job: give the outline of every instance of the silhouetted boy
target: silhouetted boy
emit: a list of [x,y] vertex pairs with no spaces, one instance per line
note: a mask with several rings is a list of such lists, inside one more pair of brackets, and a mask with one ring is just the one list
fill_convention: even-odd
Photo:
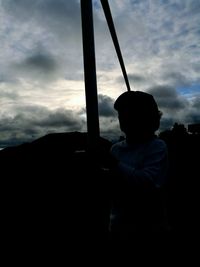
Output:
[[112,237],[121,240],[131,240],[133,237],[145,235],[152,233],[163,231],[163,222],[164,218],[163,211],[163,205],[161,195],[162,188],[165,184],[168,166],[167,147],[165,143],[154,134],[159,127],[161,115],[153,96],[147,93],[139,91],[132,91],[121,94],[114,103],[114,107],[118,112],[118,117],[121,130],[125,133],[126,139],[114,144],[111,149],[111,154],[116,161],[116,168],[113,177],[113,202],[111,212],[110,229]]

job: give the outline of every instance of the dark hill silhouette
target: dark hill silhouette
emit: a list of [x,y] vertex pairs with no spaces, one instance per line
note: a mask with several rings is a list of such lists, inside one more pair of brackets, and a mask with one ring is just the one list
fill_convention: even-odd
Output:
[[33,249],[35,246],[40,247],[47,247],[51,249],[56,249],[58,245],[62,250],[64,244],[80,246],[84,244],[87,238],[89,244],[106,240],[107,236],[109,212],[109,191],[110,185],[106,175],[102,175],[101,167],[106,167],[110,165],[109,150],[112,142],[100,137],[97,151],[87,152],[87,133],[74,132],[62,133],[50,134],[40,138],[30,143],[26,143],[15,147],[10,147],[0,151],[1,170],[3,182],[5,217],[6,232],[15,240],[20,243],[26,244]]
[[[42,174],[46,177],[51,176],[55,173],[58,178],[60,176],[57,174],[69,173],[69,170],[74,168],[73,163],[75,163],[75,158],[77,161],[79,156],[80,158],[80,153],[76,153],[79,151],[87,151],[87,133],[73,132],[67,133],[61,133],[49,134],[38,139],[30,143],[25,143],[21,145],[17,146],[11,147],[6,148],[0,151],[0,157],[5,175],[9,175],[15,171],[16,175],[18,170],[20,175],[25,174],[27,177],[34,173],[38,176]],[[100,137],[98,147],[98,152],[90,158],[91,162],[91,167],[93,166],[94,162],[100,164],[107,165],[106,161],[108,160],[108,153],[111,143],[107,140]],[[85,153],[84,158],[86,159],[89,155],[89,153]],[[77,170],[76,166],[73,171]],[[84,162],[85,164],[88,162]]]
[[[49,134],[37,139],[30,143],[25,143],[21,145],[18,146],[8,147],[0,151],[0,156],[3,155],[14,153],[18,153],[22,154],[27,152],[27,150],[45,152],[45,153],[49,151],[53,152],[54,150],[57,151],[64,151],[68,153],[75,152],[73,151],[80,150],[86,150],[87,146],[87,133],[73,132],[69,132],[65,133],[59,133]],[[99,143],[100,147],[102,144],[102,148],[107,148],[110,146],[110,142],[104,138],[100,138]]]

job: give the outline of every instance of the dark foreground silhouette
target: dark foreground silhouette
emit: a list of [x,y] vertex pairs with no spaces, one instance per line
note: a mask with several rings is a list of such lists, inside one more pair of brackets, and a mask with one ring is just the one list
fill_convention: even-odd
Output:
[[175,124],[172,130],[165,131],[160,134],[160,138],[162,138],[166,142],[168,146],[170,167],[169,170],[167,190],[168,198],[168,217],[171,227],[172,231],[180,233],[184,235],[195,236],[199,233],[199,227],[200,223],[198,211],[200,206],[199,181],[199,177],[200,171],[199,166],[200,134],[189,134],[183,124]]
[[87,133],[71,132],[70,133],[50,134],[32,142],[15,147],[6,148],[0,152],[1,172],[1,176],[4,184],[3,188],[4,194],[3,200],[4,214],[4,228],[7,241],[13,245],[15,249],[19,249],[23,253],[35,251],[65,251],[74,250],[81,251],[94,244],[106,242],[108,231],[109,209],[109,181],[102,175],[101,166],[105,167],[109,165],[109,151],[111,143],[103,138],[99,138],[99,146],[98,153],[93,152],[89,154],[86,150],[87,146]]
[[[14,147],[6,148],[0,152],[2,195],[2,218],[3,222],[2,231],[5,237],[5,247],[9,245],[18,256],[31,255],[43,255],[57,251],[64,254],[70,251],[86,251],[90,255],[92,250],[99,246],[103,250],[108,246],[108,229],[110,209],[111,182],[106,172],[101,168],[110,168],[112,162],[109,155],[111,143],[100,137],[98,153],[87,153],[87,133],[71,132],[72,133],[51,134],[38,139],[33,142]],[[169,226],[169,235],[180,234],[185,241],[186,236],[192,238],[197,237],[199,233],[199,202],[200,197],[198,184],[199,176],[199,161],[198,154],[200,150],[200,135],[191,135],[184,131],[165,131],[160,136],[168,144],[170,164],[169,180],[166,188],[167,214]]]

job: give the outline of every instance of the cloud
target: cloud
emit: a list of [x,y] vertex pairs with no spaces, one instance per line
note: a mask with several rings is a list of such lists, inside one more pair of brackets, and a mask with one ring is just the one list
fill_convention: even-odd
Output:
[[[9,76],[18,76],[26,74],[30,79],[30,71],[32,70],[34,79],[38,76],[44,79],[50,79],[50,71],[53,79],[66,78],[75,79],[77,73],[82,70],[83,72],[82,57],[81,18],[79,1],[73,0],[63,1],[65,0],[36,0],[29,3],[23,0],[17,1],[7,0],[9,1],[1,1],[2,8],[0,12],[4,22],[0,30],[0,35],[2,42],[2,49],[5,53],[2,55],[3,63],[2,67],[8,66],[7,71]],[[13,64],[19,67],[20,69],[14,69]],[[25,70],[27,66],[28,69],[22,73],[19,70]],[[40,76],[38,74],[40,69]],[[1,60],[0,69],[2,63]]]
[[[6,16],[10,20],[9,27],[9,34],[14,30],[19,30],[16,32],[15,39],[19,36],[22,42],[17,48],[25,52],[30,45],[33,46],[41,41],[47,47],[52,50],[66,49],[69,47],[72,50],[76,50],[80,47],[81,39],[81,25],[80,6],[79,1],[75,0],[67,0],[69,1],[61,0],[35,0],[30,3],[25,0],[8,0],[6,1],[2,1],[1,5]],[[15,23],[15,24],[11,26],[11,23]]]
[[41,52],[28,56],[20,62],[15,63],[11,67],[13,70],[13,75],[15,74],[16,76],[23,77],[26,79],[30,79],[36,81],[41,81],[47,83],[51,81],[55,81],[58,73],[61,68],[59,70],[59,65],[57,61],[52,55],[45,53],[39,53]]
[[148,89],[147,91],[154,96],[161,110],[163,109],[164,110],[169,113],[172,113],[180,111],[181,109],[185,109],[187,107],[188,103],[187,99],[177,93],[176,89],[170,86],[166,86],[160,85],[162,86],[156,86]]
[[[0,12],[1,21],[0,30],[1,47],[0,56],[0,120],[9,130],[1,132],[0,140],[26,140],[31,134],[35,137],[48,131],[56,130],[80,129],[82,122],[83,114],[73,117],[77,110],[83,109],[84,105],[83,63],[80,0],[74,0],[0,0],[1,7]],[[161,1],[118,0],[109,1],[122,53],[132,89],[153,92],[160,108],[163,112],[162,125],[168,126],[176,121],[190,123],[198,120],[199,91],[200,77],[200,53],[199,49],[200,37],[199,26],[200,22],[199,9],[199,2],[195,0],[173,0]],[[94,20],[97,79],[99,91],[99,110],[102,133],[114,135],[118,128],[117,120],[113,108],[114,99],[126,89],[121,70],[101,5],[95,0],[93,8]],[[60,127],[66,123],[67,127]],[[67,111],[69,108],[73,114]]]
[[49,56],[40,54],[39,54],[32,56],[26,59],[24,63],[23,64],[25,68],[35,69],[39,69],[39,71],[43,71],[42,70],[47,72],[51,72],[55,69],[56,65],[55,60]]
[[18,21],[25,22],[29,23],[33,21],[42,27],[48,28],[51,32],[56,33],[56,29],[58,33],[69,33],[69,31],[73,30],[73,26],[76,26],[80,21],[80,10],[79,1],[73,0],[67,0],[69,1],[61,0],[39,0],[31,1],[30,3],[25,0],[8,0],[4,1],[0,1],[3,8],[9,16],[13,17]]
[[85,130],[85,121],[78,114],[71,110],[58,109],[53,111],[47,109],[43,107],[35,106],[26,106],[24,107],[20,106],[15,116],[11,116],[7,115],[2,116],[0,120],[0,146],[7,146],[19,144],[25,142],[31,141],[48,133],[60,132],[77,131],[81,131]]
[[9,76],[7,72],[6,74],[6,70],[5,70],[1,72],[0,75],[0,86],[3,84],[13,84],[18,82],[16,78],[10,75]]
[[111,117],[115,115],[114,106],[113,108],[114,104],[114,100],[112,98],[105,95],[99,94],[98,97],[99,111],[99,115],[103,117]]
[[[127,74],[128,76],[129,83],[132,90],[136,90],[137,87],[137,91],[138,90],[143,87],[144,88],[147,83],[148,79],[148,77],[146,77],[141,74],[132,74],[134,73],[130,74],[131,73]],[[116,77],[116,82],[122,85],[125,85],[125,80],[123,76],[123,75]]]
[[114,117],[100,117],[100,135],[105,138],[109,139],[111,141],[116,141],[118,140],[120,136],[124,135],[121,131],[120,129],[118,120],[116,116]]
[[163,80],[168,81],[168,85],[169,84],[172,86],[178,87],[182,86],[187,87],[185,86],[189,86],[189,82],[186,76],[183,74],[177,71],[172,71],[168,70],[167,72],[162,75]]
[[163,113],[163,115],[161,119],[161,130],[168,129],[166,128],[171,128],[175,122],[182,123],[186,126],[189,124],[195,123],[199,123],[200,121],[200,112],[199,108],[200,104],[200,95],[198,94],[189,99],[179,94],[175,88],[168,86],[155,86],[155,87],[148,89],[147,92],[152,94],[155,98],[158,104],[159,108]]
[[130,82],[135,83],[140,83],[145,81],[146,79],[143,75],[139,74],[129,74],[128,77]]
[[160,131],[171,128],[175,122],[182,123],[187,123],[186,118],[186,114],[188,113],[188,109],[190,105],[190,102],[184,97],[178,94],[177,90],[173,87],[166,85],[159,85],[148,89],[147,92],[153,95],[158,105],[158,106],[162,113],[161,121],[160,126]]
[[111,141],[115,141],[119,139],[119,136],[123,135],[123,134],[120,129],[118,120],[117,113],[114,109],[114,99],[106,95],[99,94],[98,96],[99,110],[99,117],[100,131],[100,135],[105,138],[109,139]]
[[19,96],[17,92],[13,92],[13,91],[8,89],[8,88],[4,89],[1,89],[0,91],[0,95],[1,103],[3,99],[6,100],[10,100],[17,101],[19,100]]
[[[106,95],[98,94],[98,106],[99,116],[103,118],[103,117],[105,118],[109,117],[108,118],[116,117],[117,114],[115,110],[114,109],[114,99]],[[80,115],[82,115],[86,113],[86,108],[82,108],[79,112]]]
[[196,95],[192,100],[192,107],[196,109],[199,109],[200,105],[200,94]]
[[189,105],[188,110],[186,114],[185,115],[185,120],[186,120],[188,124],[193,123],[200,123],[200,108],[199,110],[200,104],[200,94],[197,95],[191,99],[190,106]]
[[191,14],[191,15],[196,14],[200,15],[199,14],[200,10],[200,2],[195,0],[189,0],[188,3],[188,8]]
[[[163,131],[172,129],[173,126],[176,121],[177,123],[177,120],[171,117],[163,117],[165,116],[161,117],[160,124],[160,126],[158,132],[162,132]],[[182,121],[181,123],[183,123]]]

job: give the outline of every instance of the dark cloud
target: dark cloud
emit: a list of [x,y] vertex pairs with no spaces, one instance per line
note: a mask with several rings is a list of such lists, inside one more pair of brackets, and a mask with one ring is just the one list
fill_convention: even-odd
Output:
[[185,119],[186,123],[185,123],[186,125],[191,124],[200,123],[200,112],[197,110],[190,110],[186,116]]
[[31,56],[26,59],[22,64],[22,66],[33,69],[38,69],[40,71],[52,72],[53,71],[56,69],[56,62],[54,58],[48,55],[41,54],[37,54],[32,56]]
[[7,79],[5,79],[4,74],[3,76],[0,72],[0,83],[4,83]]
[[114,99],[106,95],[99,94],[98,96],[99,106],[99,113],[100,117],[99,118],[100,128],[100,132],[101,136],[110,140],[110,141],[114,141],[118,140],[120,135],[122,135],[119,125],[118,119],[117,117],[117,113],[114,109]]
[[111,98],[105,95],[99,94],[98,97],[99,111],[99,115],[105,117],[111,117],[115,115],[114,106],[113,108],[114,102],[115,101]]
[[4,69],[3,73],[0,69],[0,85],[6,83],[12,84],[16,84],[18,83],[17,79],[10,74],[9,73],[9,72],[4,65]]
[[59,109],[51,111],[43,107],[33,106],[27,107],[19,108],[18,114],[12,117],[8,115],[1,118],[0,121],[0,145],[4,147],[29,141],[33,140],[46,134],[52,132],[82,131],[85,127],[85,122],[79,115],[74,112],[70,110]]
[[175,86],[188,86],[189,84],[188,78],[184,76],[184,75],[179,72],[174,72],[168,71],[164,73],[163,72],[162,77],[163,81],[167,81],[168,84]]
[[165,130],[170,130],[176,121],[177,120],[171,117],[161,117],[160,124],[159,132],[161,132]]
[[[134,84],[133,85],[137,83],[137,84],[139,83],[143,83],[147,80],[146,79],[143,75],[135,74],[128,74],[128,77],[130,84]],[[123,75],[116,78],[117,83],[125,83],[125,81]]]
[[59,35],[63,34],[63,37],[67,38],[66,34],[73,33],[74,30],[78,30],[80,23],[80,5],[78,1],[74,0],[40,0],[29,1],[25,0],[7,0],[2,2],[2,6],[7,13],[8,14],[13,17],[19,21],[28,23],[32,22],[36,23],[41,27],[48,28],[49,32]]
[[200,109],[200,95],[197,95],[197,96],[193,98],[192,103],[192,107],[196,109]]
[[[113,106],[114,104],[114,99],[106,95],[99,94],[98,96],[99,112],[99,116],[100,134],[101,136],[108,139],[112,141],[115,140],[115,141],[118,140],[120,135],[122,135],[122,133],[120,129],[118,120],[117,116],[117,112],[115,111]],[[82,108],[79,113],[80,116],[86,115],[86,108]]]
[[[18,78],[31,78],[35,81],[50,81],[58,78],[76,80],[77,74],[82,70],[83,72],[82,58],[81,19],[80,4],[78,0],[36,0],[32,1],[20,0],[7,0],[1,2],[1,12],[5,19],[5,26],[3,27],[2,36],[0,30],[0,36],[4,41],[4,49],[8,54],[5,53],[4,63],[0,62],[0,69],[2,63],[5,67],[5,61],[9,58],[7,62],[9,75]],[[2,80],[0,76],[0,81]]]
[[38,126],[43,127],[61,128],[65,127],[69,130],[67,131],[76,130],[81,130],[83,121],[82,122],[80,118],[75,114],[76,113],[70,110],[58,109],[57,110],[53,112],[49,112],[49,114],[47,114],[47,116],[40,120],[41,119],[36,119],[35,121],[35,125]]
[[135,83],[140,83],[145,81],[147,79],[143,76],[138,74],[129,74],[128,77],[130,82],[134,84]]
[[185,117],[186,117],[186,121],[190,124],[191,123],[200,123],[200,95],[198,95],[194,97],[191,101],[191,103],[188,109],[188,111]]
[[62,66],[58,63],[58,61],[55,57],[48,53],[43,51],[42,52],[42,48],[41,51],[36,50],[32,55],[28,55],[26,58],[19,62],[13,64],[11,67],[13,71],[13,75],[15,75],[21,77],[33,79],[35,81],[42,81],[47,83],[51,81],[53,81],[57,79],[59,72],[60,74],[62,70]]
[[195,0],[191,0],[190,2],[189,0],[189,4],[188,8],[189,6],[189,11],[192,15],[196,14],[199,15],[200,9],[200,2]]
[[9,0],[7,1],[2,1],[1,3],[1,7],[3,7],[5,11],[6,10],[8,14],[13,15],[14,15],[20,20],[28,19],[29,20],[32,18],[35,12],[34,9],[35,4],[40,1],[33,1],[29,2],[25,0]]
[[186,108],[188,104],[188,101],[182,96],[177,93],[176,89],[170,86],[155,86],[153,87],[148,89],[148,93],[152,94],[155,98],[161,110],[163,109],[169,113],[173,113],[182,109]]
[[101,136],[111,141],[115,141],[119,140],[120,136],[124,135],[125,134],[121,132],[118,121],[115,117],[115,119],[110,119],[110,121],[107,117],[106,120],[104,117],[103,121],[100,117],[100,132]]
[[155,98],[159,106],[159,107],[163,112],[163,116],[161,119],[161,130],[168,129],[172,127],[175,122],[182,123],[186,126],[189,124],[195,123],[199,123],[200,121],[200,96],[198,95],[192,97],[192,99],[187,99],[183,96],[179,95],[175,89],[175,88],[168,86],[157,86],[148,90],[148,92],[152,94]]
[[192,66],[194,70],[194,71],[199,73],[200,71],[200,63],[198,62],[194,62]]

